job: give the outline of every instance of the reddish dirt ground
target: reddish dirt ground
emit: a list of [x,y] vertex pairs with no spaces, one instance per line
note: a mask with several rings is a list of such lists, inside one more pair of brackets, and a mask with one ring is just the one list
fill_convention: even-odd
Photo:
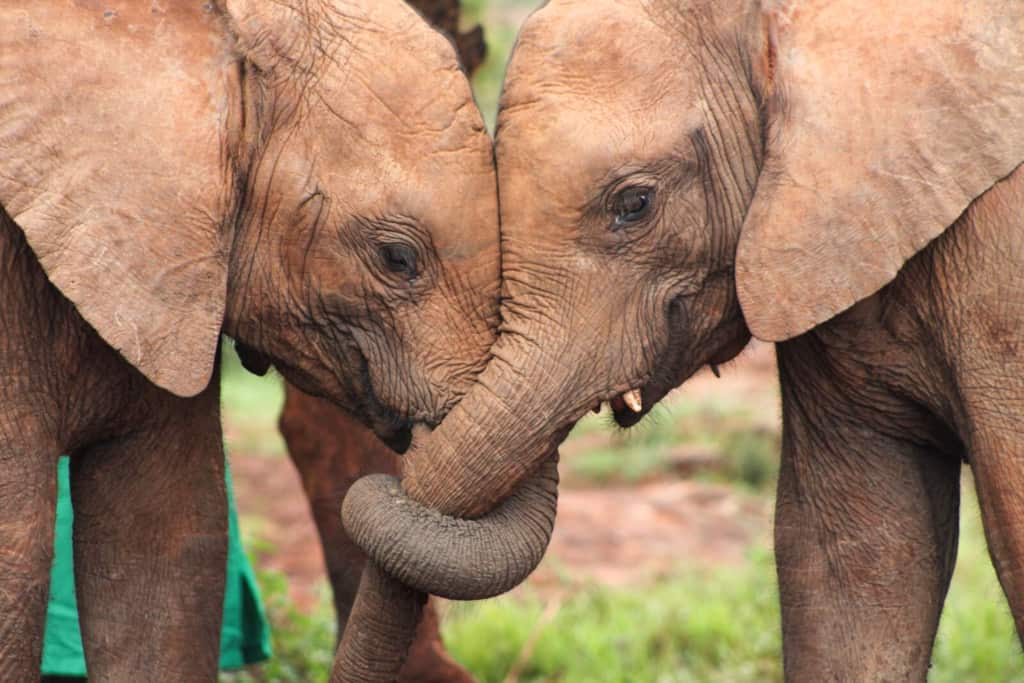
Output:
[[[639,485],[596,488],[561,488],[558,519],[548,559],[530,582],[540,590],[558,583],[560,576],[607,585],[626,585],[667,572],[678,562],[704,567],[740,562],[752,545],[767,543],[770,523],[770,501],[739,492],[733,487],[683,479],[672,479]],[[292,595],[300,606],[312,606],[324,581],[323,561],[316,532],[296,472],[287,458],[236,453],[231,455],[235,491],[243,528],[273,547],[259,560],[263,566],[286,573],[290,580]],[[741,397],[746,407],[755,411],[759,422],[777,430],[778,407],[771,347],[761,345],[749,350],[717,380],[707,370],[695,376],[681,391],[692,397]]]

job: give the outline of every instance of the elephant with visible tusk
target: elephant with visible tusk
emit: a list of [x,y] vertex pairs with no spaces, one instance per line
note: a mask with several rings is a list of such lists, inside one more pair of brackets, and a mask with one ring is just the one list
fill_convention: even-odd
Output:
[[216,679],[227,521],[215,356],[222,332],[234,338],[246,366],[259,372],[274,364],[291,384],[346,408],[398,451],[408,447],[413,424],[437,425],[483,368],[496,331],[499,273],[496,182],[492,147],[452,44],[399,0],[267,1],[96,4],[57,0],[0,5],[0,381],[0,680],[27,681],[38,676],[51,556],[57,457],[70,452],[77,595],[90,678],[119,681],[200,681]]
[[[507,72],[496,137],[502,235],[502,323],[490,364],[424,449],[411,453],[405,486],[409,497],[440,503],[447,512],[478,515],[518,484],[587,410],[607,400],[621,426],[631,426],[701,366],[728,362],[754,335],[777,345],[784,406],[784,439],[775,530],[787,677],[791,680],[923,680],[955,557],[961,458],[971,463],[993,560],[1022,635],[1024,628],[1024,466],[1024,82],[1024,2],[816,0],[550,0],[524,25]],[[398,551],[372,540],[365,545],[382,564]]]

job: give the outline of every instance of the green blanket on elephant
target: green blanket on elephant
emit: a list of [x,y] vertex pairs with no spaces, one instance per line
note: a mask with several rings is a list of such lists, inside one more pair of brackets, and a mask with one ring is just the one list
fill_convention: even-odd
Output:
[[[58,496],[55,541],[55,554],[51,574],[51,583],[46,625],[42,670],[45,675],[68,676],[86,676],[86,671],[79,626],[73,574],[72,531],[73,515],[70,496],[68,459],[62,456],[58,472]],[[226,476],[229,507],[229,540],[227,574],[221,641],[220,663],[221,669],[236,669],[248,664],[266,660],[270,655],[269,631],[253,573],[241,547],[229,471]]]

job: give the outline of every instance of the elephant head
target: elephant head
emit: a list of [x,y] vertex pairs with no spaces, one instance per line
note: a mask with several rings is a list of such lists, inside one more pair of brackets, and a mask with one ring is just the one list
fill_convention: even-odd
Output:
[[288,2],[229,0],[222,2],[100,4],[48,0],[0,8],[0,202],[24,233],[50,279],[101,336],[152,382],[180,396],[195,395],[210,382],[220,332],[237,339],[250,368],[272,362],[288,380],[355,413],[398,449],[406,447],[411,422],[438,423],[484,364],[496,325],[499,272],[496,184],[490,141],[451,43],[400,0]]
[[[508,68],[495,137],[500,193],[503,289],[501,333],[478,384],[452,412],[452,440],[436,439],[407,463],[411,493],[446,501],[451,510],[483,510],[506,493],[586,410],[608,400],[620,425],[633,425],[668,392],[702,366],[726,361],[740,351],[751,335],[777,342],[802,333],[887,285],[905,261],[950,225],[971,202],[1024,160],[1024,6],[981,0],[968,3],[706,0],[550,0],[525,23]],[[486,453],[488,467],[475,464]]]

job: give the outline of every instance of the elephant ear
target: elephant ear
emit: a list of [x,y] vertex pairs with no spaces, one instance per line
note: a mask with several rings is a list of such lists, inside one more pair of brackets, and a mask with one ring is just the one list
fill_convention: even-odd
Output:
[[1024,2],[997,0],[938,2],[931,0],[807,0],[765,3],[765,58],[759,61],[767,109],[766,154],[760,180],[742,230],[736,265],[738,293],[750,330],[761,339],[775,341],[791,338],[830,318],[888,284],[907,260],[955,221],[969,204],[1024,161]]
[[227,214],[230,182],[228,170],[229,118],[239,116],[237,98],[228,95],[240,91],[227,35],[213,3],[105,3],[35,0],[0,3],[0,168],[0,204],[22,230],[51,282],[68,298],[97,333],[154,383],[182,397],[196,394],[209,383],[225,307],[228,239],[222,224]]

